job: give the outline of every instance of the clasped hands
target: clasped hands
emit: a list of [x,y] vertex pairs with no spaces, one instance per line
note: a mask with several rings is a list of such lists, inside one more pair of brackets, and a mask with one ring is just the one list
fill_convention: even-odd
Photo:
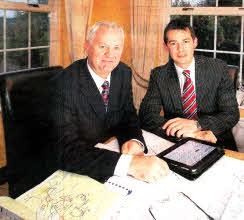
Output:
[[122,154],[126,154],[134,156],[133,157],[129,167],[128,172],[127,174],[139,180],[151,183],[155,182],[159,180],[168,174],[169,169],[167,163],[156,156],[145,156],[143,150],[143,149],[140,143],[136,141],[131,140],[124,143],[121,150]]
[[162,129],[165,129],[166,131],[166,135],[170,136],[175,136],[179,138],[184,137],[184,138],[189,137],[206,141],[216,143],[217,139],[214,134],[209,130],[205,131],[201,131],[203,130],[197,128],[197,124],[195,120],[186,119],[182,118],[175,118],[169,120],[163,125]]

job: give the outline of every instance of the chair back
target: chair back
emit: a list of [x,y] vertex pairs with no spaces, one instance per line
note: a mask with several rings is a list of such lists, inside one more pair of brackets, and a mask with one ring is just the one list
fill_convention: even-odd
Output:
[[49,79],[53,77],[64,68],[60,66],[53,67],[39,68],[2,73],[0,75],[0,91],[2,114],[6,148],[7,168],[7,175],[9,186],[9,195],[14,198],[28,190],[39,183],[51,173],[47,172],[49,168],[47,163],[48,157],[48,149],[45,137],[45,129],[48,125],[45,121],[46,108],[47,102],[48,92],[47,88]]
[[237,90],[237,86],[239,73],[239,67],[237,66],[232,65],[228,65],[228,69],[232,80],[234,85],[235,91]]

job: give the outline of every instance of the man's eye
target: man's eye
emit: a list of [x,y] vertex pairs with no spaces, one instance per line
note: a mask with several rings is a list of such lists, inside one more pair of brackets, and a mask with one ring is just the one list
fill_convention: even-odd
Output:
[[101,45],[100,48],[105,49],[107,47],[105,45]]
[[174,42],[170,42],[169,45],[171,46],[175,46],[177,44]]
[[119,50],[121,48],[117,46],[113,48],[116,50]]
[[189,43],[191,41],[187,40],[184,40],[184,43]]

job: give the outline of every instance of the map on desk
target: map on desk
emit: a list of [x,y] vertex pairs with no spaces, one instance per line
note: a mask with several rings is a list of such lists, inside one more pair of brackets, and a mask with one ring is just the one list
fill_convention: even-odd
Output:
[[105,214],[107,210],[113,206],[119,195],[119,193],[109,191],[105,185],[98,182],[89,177],[58,170],[43,182],[37,186],[23,194],[15,200],[14,200],[9,197],[0,197],[0,205],[20,216],[25,219],[37,220],[41,219],[58,220],[76,220],[80,219],[85,220],[96,220]]
[[22,195],[16,201],[20,201],[27,206],[34,207],[36,214],[41,217],[45,217],[51,219],[82,219],[86,220],[97,219],[104,214],[107,209],[113,204],[118,195],[114,193],[109,192],[104,185],[86,176],[82,176],[72,173],[62,171],[58,171],[55,175],[53,175],[40,185],[40,187]]

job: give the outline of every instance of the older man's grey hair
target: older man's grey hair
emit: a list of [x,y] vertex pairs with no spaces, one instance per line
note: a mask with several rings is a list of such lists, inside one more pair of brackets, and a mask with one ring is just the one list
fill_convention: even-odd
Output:
[[113,29],[117,29],[121,31],[123,38],[123,42],[124,40],[124,32],[122,28],[117,24],[113,22],[105,21],[102,21],[95,23],[90,29],[88,33],[87,40],[91,43],[93,40],[96,33],[96,32],[99,28],[100,27],[104,25],[105,26]]

